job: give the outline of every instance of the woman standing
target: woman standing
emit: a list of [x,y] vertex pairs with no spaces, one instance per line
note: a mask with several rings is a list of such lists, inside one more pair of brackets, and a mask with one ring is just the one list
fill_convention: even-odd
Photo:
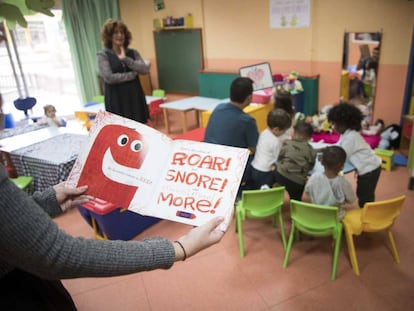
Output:
[[144,93],[137,74],[145,74],[149,72],[149,66],[135,49],[128,49],[132,37],[131,33],[123,22],[109,19],[104,23],[101,33],[103,44],[105,48],[97,53],[98,63],[100,74],[105,83],[105,110],[119,115],[145,124],[149,118],[149,112]]

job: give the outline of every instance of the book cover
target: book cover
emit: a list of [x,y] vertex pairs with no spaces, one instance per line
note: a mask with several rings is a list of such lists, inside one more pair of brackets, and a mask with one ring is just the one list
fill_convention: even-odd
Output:
[[248,157],[247,149],[219,145],[186,140],[175,140],[149,126],[101,110],[97,115],[90,131],[88,142],[79,155],[67,180],[67,186],[89,185],[88,194],[141,214],[198,226],[216,216],[224,216],[225,220],[221,229],[225,230],[231,221],[235,200]]

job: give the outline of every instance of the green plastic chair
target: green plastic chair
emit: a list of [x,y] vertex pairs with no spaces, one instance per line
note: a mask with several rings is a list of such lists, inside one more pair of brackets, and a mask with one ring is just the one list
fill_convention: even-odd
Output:
[[154,89],[152,92],[152,96],[155,97],[159,97],[164,98],[165,96],[165,90],[161,89]]
[[299,236],[299,232],[318,237],[327,236],[333,236],[335,243],[331,279],[335,280],[336,276],[338,257],[341,244],[342,228],[342,223],[338,219],[338,208],[333,206],[328,206],[320,205],[293,200],[290,200],[290,205],[292,224],[288,243],[283,264],[283,268],[287,268],[290,253],[294,238]]
[[245,254],[244,245],[242,223],[247,218],[264,218],[273,216],[273,225],[276,225],[276,217],[279,220],[280,232],[282,239],[284,249],[286,249],[286,241],[282,213],[284,198],[285,187],[277,187],[264,190],[247,190],[243,191],[241,200],[237,203],[236,210],[236,230],[238,233],[239,240],[240,256],[244,257]]
[[104,95],[96,95],[98,96],[94,96],[92,99],[92,102],[103,103],[105,102]]
[[27,189],[31,184],[33,180],[33,177],[29,176],[21,176],[14,178],[10,178],[11,181],[15,183],[16,186],[23,190]]

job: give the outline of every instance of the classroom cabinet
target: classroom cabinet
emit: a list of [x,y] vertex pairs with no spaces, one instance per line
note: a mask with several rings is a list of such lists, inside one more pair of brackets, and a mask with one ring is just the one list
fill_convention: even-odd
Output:
[[318,108],[319,106],[318,102],[319,98],[319,75],[308,76],[304,76],[300,75],[298,79],[302,84],[304,91],[304,95],[303,112],[306,116],[310,116],[318,112]]
[[414,115],[404,115],[403,119],[400,144],[400,152],[406,156],[407,156],[408,158],[409,154],[410,143],[412,139]]
[[211,71],[201,71],[198,76],[199,82],[199,95],[204,97],[208,97],[222,99],[230,97],[230,86],[233,80],[240,76],[238,73],[223,72]]

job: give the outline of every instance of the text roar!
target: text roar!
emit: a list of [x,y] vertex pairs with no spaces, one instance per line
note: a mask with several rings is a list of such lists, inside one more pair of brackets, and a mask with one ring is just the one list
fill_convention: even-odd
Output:
[[190,154],[182,152],[178,152],[174,154],[171,164],[174,165],[178,165],[182,166],[186,165],[195,166],[193,167],[208,169],[220,171],[224,171],[228,170],[231,162],[231,158],[226,158],[218,156],[202,155],[195,153]]

